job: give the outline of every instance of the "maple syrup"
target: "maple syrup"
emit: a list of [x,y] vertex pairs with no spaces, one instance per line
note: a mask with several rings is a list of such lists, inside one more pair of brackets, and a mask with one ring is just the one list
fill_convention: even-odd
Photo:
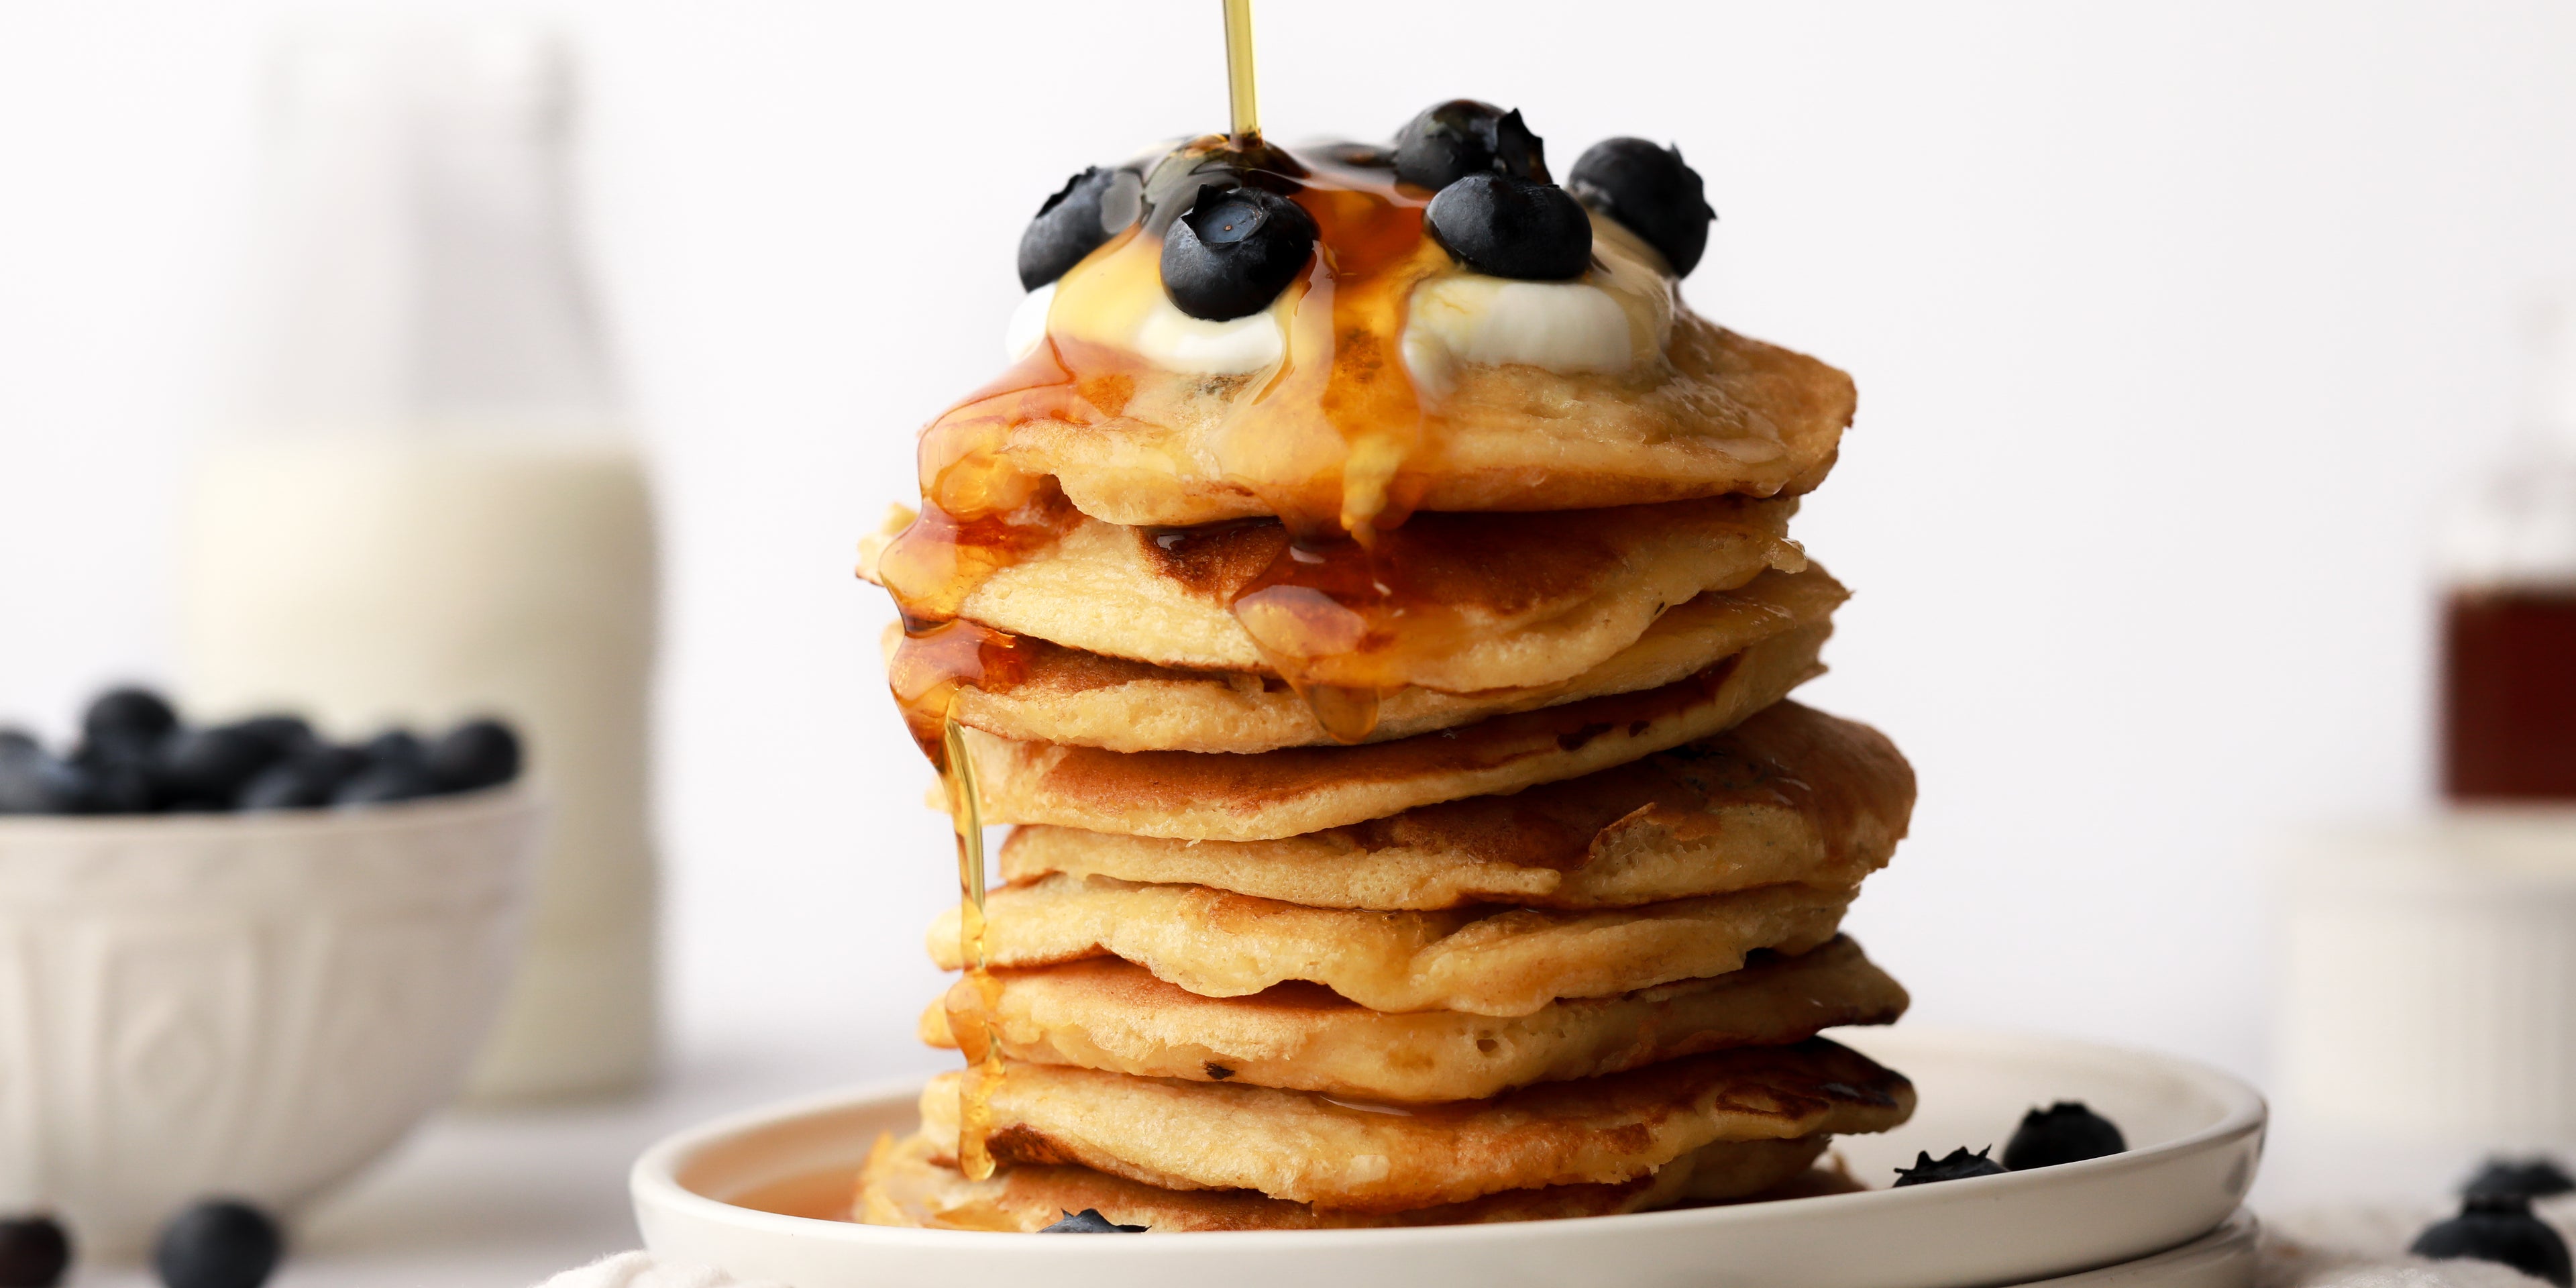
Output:
[[2521,586],[2453,591],[2444,614],[2442,752],[2444,792],[2456,801],[2576,802],[2576,584],[2562,586]]

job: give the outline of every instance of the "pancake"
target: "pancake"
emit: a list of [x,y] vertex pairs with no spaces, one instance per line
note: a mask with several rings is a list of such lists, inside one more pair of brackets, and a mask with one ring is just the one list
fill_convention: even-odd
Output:
[[1458,1203],[1391,1212],[1321,1209],[1244,1190],[1169,1190],[1072,1164],[1006,1167],[984,1182],[969,1181],[918,1133],[899,1142],[883,1139],[865,1167],[853,1217],[880,1226],[1036,1232],[1074,1212],[1094,1209],[1116,1224],[1144,1226],[1155,1232],[1348,1228],[1470,1224],[1580,1217],[1650,1210],[1682,1203],[1750,1197],[1801,1180],[1801,1173],[1828,1144],[1823,1137],[1711,1144],[1642,1177],[1615,1184],[1567,1185],[1505,1191]]
[[[1330,612],[1356,634],[1339,644],[1309,640],[1312,623],[1287,607],[1230,606],[1275,564],[1289,564],[1287,530],[1274,521],[1175,531],[1120,527],[1077,517],[1051,542],[1018,554],[975,586],[959,603],[958,614],[999,630],[1101,655],[1181,668],[1275,674],[1278,657],[1294,657],[1306,683],[1387,689],[1410,685],[1457,693],[1557,684],[1572,679],[1632,645],[1664,610],[1709,590],[1738,588],[1768,569],[1799,570],[1805,557],[1785,536],[1795,501],[1720,497],[1664,504],[1538,514],[1417,514],[1395,531],[1381,533],[1367,576],[1386,586],[1405,617],[1368,623],[1338,607]],[[875,580],[890,531],[862,546],[861,574]]]
[[[1663,361],[1621,373],[1558,373],[1520,364],[1459,366],[1447,393],[1426,407],[1421,447],[1399,466],[1388,490],[1425,510],[1470,512],[1566,510],[1737,493],[1759,496],[1804,492],[1822,483],[1857,403],[1850,377],[1814,359],[1724,329],[1679,309]],[[1293,496],[1315,513],[1339,510],[1338,444],[1317,444],[1314,453],[1272,452],[1274,477],[1252,477],[1227,454],[1224,433],[1233,415],[1265,390],[1259,375],[1224,377],[1143,369],[1121,384],[1103,415],[1071,421],[1041,414],[1003,420],[966,440],[1026,476],[1052,476],[1084,514],[1120,525],[1183,526],[1273,514],[1263,496]],[[948,462],[924,456],[924,493]]]
[[[1094,654],[1026,638],[1017,645],[1024,670],[1016,682],[959,688],[953,714],[963,723],[1004,738],[1115,750],[1259,753],[1283,747],[1331,745],[1338,742],[1318,723],[1309,704],[1283,681],[1260,673],[1186,670]],[[1793,573],[1768,570],[1736,590],[1705,592],[1659,616],[1637,641],[1588,671],[1558,684],[1457,694],[1409,686],[1382,697],[1375,726],[1363,741],[1387,741],[1500,715],[1673,683],[1751,645],[1800,625],[1821,623],[1848,593],[1820,568]],[[900,624],[889,624],[884,641],[889,652],[903,639]]]
[[975,765],[986,824],[1049,824],[1091,831],[1192,840],[1269,841],[1355,824],[1442,801],[1510,792],[1608,769],[1721,732],[1776,701],[1822,670],[1815,660],[1831,630],[1829,623],[1793,629],[1671,685],[1502,716],[1454,729],[1361,746],[1301,747],[1240,755],[1161,751],[1131,753],[1006,740],[972,728],[961,731]]
[[1564,908],[1629,906],[1789,881],[1853,885],[1886,862],[1907,830],[1915,790],[1912,769],[1878,731],[1785,700],[1752,715],[1735,729],[1637,761],[1508,795],[1470,797],[1322,832],[1268,841],[1181,841],[1038,825],[1015,829],[999,852],[1003,879],[1022,882],[1057,872],[1143,882],[1192,884],[1310,906],[1424,911],[1486,902]]
[[[1829,1041],[1814,1039],[1790,1047],[1736,1047],[1599,1078],[1543,1084],[1487,1100],[1411,1110],[1244,1085],[1141,1078],[1065,1066],[1009,1064],[988,1098],[993,1128],[987,1139],[995,1159],[1015,1164],[1080,1165],[1169,1189],[1240,1189],[1337,1210],[1399,1211],[1541,1186],[1620,1183],[1644,1176],[1708,1144],[1882,1131],[1902,1123],[1913,1109],[1914,1089],[1903,1077]],[[960,1074],[935,1077],[921,1095],[923,1134],[936,1146],[956,1140]]]
[[[1024,1062],[1073,1065],[1140,1076],[1248,1084],[1407,1104],[1485,1098],[1529,1084],[1600,1076],[1705,1051],[1802,1041],[1829,1027],[1893,1023],[1907,1007],[1907,994],[1845,937],[1796,957],[1758,953],[1740,970],[1607,998],[1554,1001],[1528,1016],[1506,1019],[1448,1011],[1387,1014],[1364,1009],[1314,984],[1288,983],[1239,999],[1202,998],[1118,959],[1090,959],[1037,970],[996,972],[1000,993],[987,1014],[1006,1057]],[[934,1046],[954,1047],[944,1010],[935,1004],[922,1017],[922,1037]]]
[[[1432,912],[1376,912],[1308,908],[1202,888],[1058,876],[991,892],[986,905],[988,961],[996,968],[1027,968],[1105,956],[1118,956],[1199,997],[1241,998],[1291,980],[1308,980],[1362,1006],[1385,1012],[1452,1010],[1491,1016],[1530,1016],[1558,998],[1602,997],[1738,970],[1754,950],[1802,953],[1831,940],[1855,889],[1788,884],[1627,909],[1572,911],[1484,907]],[[944,970],[961,969],[957,909],[942,912],[928,938],[929,953]]]

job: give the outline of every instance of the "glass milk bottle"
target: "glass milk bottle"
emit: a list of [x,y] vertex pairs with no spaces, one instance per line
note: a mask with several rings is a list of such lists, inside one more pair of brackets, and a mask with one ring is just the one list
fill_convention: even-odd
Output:
[[[2454,513],[2444,532],[2441,753],[2444,795],[2456,804],[2576,805],[2576,296],[2535,311],[2532,322],[2533,353],[2521,425],[2508,457]],[[2569,857],[2576,861],[2576,832],[2570,832]]]
[[657,576],[653,512],[644,469],[618,409],[566,205],[569,67],[561,49],[529,32],[506,29],[401,32],[399,38],[310,33],[286,46],[273,87],[273,140],[251,387],[241,423],[202,460],[193,480],[181,573],[183,685],[195,710],[299,709],[342,738],[397,722],[424,728],[487,712],[513,721],[527,744],[531,778],[556,809],[519,975],[471,1086],[487,1102],[613,1092],[644,1084],[655,1062],[655,867],[649,813],[649,703],[655,652]]

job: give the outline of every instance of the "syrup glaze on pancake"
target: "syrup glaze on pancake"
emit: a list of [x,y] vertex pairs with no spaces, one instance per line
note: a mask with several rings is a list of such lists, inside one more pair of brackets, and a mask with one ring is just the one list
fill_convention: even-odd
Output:
[[[1002,738],[1111,750],[1254,753],[1292,746],[1321,746],[1335,741],[1286,682],[1262,672],[1181,669],[1110,657],[1023,637],[1014,645],[1018,666],[957,691],[953,711],[958,721]],[[1661,614],[1633,644],[1585,672],[1556,684],[1452,694],[1414,686],[1383,695],[1376,726],[1362,741],[1388,741],[1499,715],[1669,684],[1795,626],[1822,623],[1848,595],[1838,583],[1813,565],[1801,573],[1766,571],[1742,588],[1704,593]],[[885,640],[891,662],[903,633],[890,624]]]
[[[1525,1017],[1501,1018],[1449,1011],[1388,1014],[1362,1008],[1317,985],[1290,982],[1240,999],[1202,998],[1118,959],[1089,959],[1041,969],[997,972],[1002,988],[990,1020],[1007,1057],[1024,1062],[1073,1065],[1134,1075],[1276,1087],[1367,1100],[1407,1103],[1480,1099],[1533,1083],[1594,1077],[1728,1046],[1793,1044],[1834,1026],[1893,1023],[1907,1006],[1906,993],[1845,937],[1799,956],[1757,953],[1739,970],[1608,998],[1557,1000]],[[922,1016],[922,1036],[933,1046],[954,1046],[944,1009],[934,1006]]]
[[[1250,521],[1197,529],[1146,530],[1076,518],[1052,538],[994,569],[949,610],[990,628],[1094,653],[1172,667],[1256,672],[1285,677],[1302,691],[1318,686],[1389,691],[1411,684],[1453,693],[1560,683],[1632,645],[1663,610],[1707,590],[1733,590],[1773,567],[1796,572],[1805,556],[1785,535],[1795,502],[1719,499],[1533,515],[1425,514],[1381,537],[1365,562],[1301,564],[1286,529],[1274,521]],[[863,547],[861,571],[904,593],[899,564],[880,538]],[[1300,570],[1298,581],[1280,581],[1271,570],[1281,565]]]
[[1441,801],[1501,793],[1595,772],[1721,732],[1774,702],[1822,670],[1816,659],[1831,626],[1792,629],[1671,685],[1524,712],[1394,741],[1352,746],[1289,748],[1243,755],[1157,751],[1128,753],[1003,740],[969,728],[963,737],[982,785],[985,823],[1050,823],[1091,831],[1198,840],[1269,841],[1354,824]]
[[[1407,1107],[1347,1102],[1309,1093],[1232,1084],[1143,1078],[1065,1066],[1011,1064],[992,1097],[992,1152],[1008,1164],[1079,1165],[1170,1189],[1241,1189],[1325,1208],[1400,1211],[1540,1186],[1621,1183],[1644,1176],[1708,1144],[1885,1131],[1910,1117],[1915,1093],[1906,1078],[1828,1040],[1815,1039],[1785,1047],[1743,1047],[1679,1059],[1599,1078],[1540,1084],[1487,1100]],[[933,1079],[921,1096],[922,1131],[934,1147],[956,1138],[958,1079],[952,1074]]]
[[1076,1165],[1020,1165],[1001,1170],[984,1182],[970,1181],[941,1158],[942,1150],[917,1133],[899,1142],[882,1138],[863,1171],[854,1220],[879,1226],[1019,1232],[1038,1232],[1072,1212],[1096,1210],[1115,1223],[1164,1232],[1395,1227],[1558,1219],[1645,1211],[1697,1201],[1720,1201],[1757,1196],[1797,1181],[1829,1142],[1822,1136],[1773,1141],[1723,1142],[1705,1146],[1643,1177],[1616,1184],[1567,1185],[1503,1191],[1463,1202],[1388,1212],[1324,1209],[1240,1190],[1170,1190]]
[[1039,825],[1016,828],[1000,851],[1003,879],[1022,882],[1055,873],[1204,886],[1313,907],[1427,911],[1489,902],[1555,908],[1619,907],[1791,881],[1854,885],[1887,862],[1908,828],[1915,787],[1911,768],[1878,731],[1785,700],[1756,713],[1730,731],[1630,763],[1507,795],[1468,797],[1333,829],[1270,841],[1183,841]]
[[[1165,665],[1236,667],[1267,662],[1313,703],[1318,723],[1344,742],[1369,735],[1382,691],[1408,683],[1458,690],[1551,683],[1579,672],[1631,642],[1656,611],[1689,595],[1668,593],[1592,656],[1553,673],[1444,681],[1428,673],[1474,635],[1475,619],[1411,588],[1427,561],[1398,548],[1422,537],[1391,538],[1434,491],[1422,465],[1451,462],[1481,483],[1438,498],[1464,512],[1561,510],[1572,496],[1546,483],[1595,473],[1591,494],[1610,503],[1772,492],[1820,480],[1851,411],[1848,380],[1826,367],[1677,321],[1669,350],[1638,383],[1614,382],[1587,398],[1533,370],[1502,368],[1512,389],[1483,389],[1470,366],[1427,408],[1404,359],[1403,332],[1412,288],[1455,267],[1422,222],[1429,195],[1340,155],[1302,155],[1252,139],[1203,138],[1173,150],[1142,175],[1143,218],[1065,274],[1058,296],[1079,295],[1087,273],[1134,297],[1159,280],[1147,263],[1177,207],[1205,176],[1293,199],[1318,228],[1317,251],[1272,309],[1284,311],[1285,355],[1277,369],[1222,393],[1223,414],[1199,419],[1194,451],[1180,452],[1123,438],[1114,424],[1175,388],[1131,353],[1051,332],[1018,366],[923,430],[920,515],[873,561],[925,655],[897,685],[918,740],[953,687],[988,669],[989,641],[930,643],[964,615],[1005,633],[1018,629],[995,605],[970,605],[988,581],[1080,529],[1082,521],[1052,465],[1033,469],[1022,431],[1112,457],[1130,487],[1153,476],[1217,481],[1254,499],[1232,514],[1276,518],[1269,561],[1226,601],[1260,656],[1144,657]],[[1228,512],[1191,504],[1157,516],[1109,503],[1123,520],[1151,516],[1199,526]],[[1623,421],[1607,470],[1582,445]],[[1179,541],[1228,540],[1221,525],[1172,528]],[[1595,255],[1625,255],[1634,240],[1615,228]],[[1055,642],[1116,655],[1118,649],[1054,633]],[[1661,285],[1656,310],[1670,311],[1669,284]],[[1216,392],[1204,376],[1178,387]],[[1492,450],[1517,433],[1523,450]],[[1661,473],[1686,480],[1654,489]]]
[[[1789,884],[1630,908],[1578,912],[1490,906],[1435,912],[1374,912],[1304,907],[1190,886],[1149,885],[1059,876],[993,891],[988,902],[988,950],[993,968],[1034,967],[1101,956],[1117,956],[1201,997],[1244,997],[1294,979],[1313,982],[1367,1008],[1385,1012],[1452,1010],[1495,1016],[1527,1016],[1559,998],[1613,996],[1677,980],[1719,975],[1738,969],[1754,950],[1803,953],[1831,939],[1856,888]],[[961,967],[954,910],[942,915],[927,938],[930,954],[943,970]]]

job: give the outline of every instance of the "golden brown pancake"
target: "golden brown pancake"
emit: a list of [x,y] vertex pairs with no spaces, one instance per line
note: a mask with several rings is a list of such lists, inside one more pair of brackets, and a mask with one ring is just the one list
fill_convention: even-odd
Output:
[[[1142,1078],[1066,1066],[1009,1064],[989,1095],[992,1155],[1011,1164],[1080,1165],[1170,1189],[1241,1189],[1328,1208],[1394,1212],[1540,1186],[1619,1183],[1638,1178],[1710,1143],[1882,1131],[1904,1122],[1913,1108],[1914,1090],[1903,1077],[1827,1040],[1815,1039],[1789,1047],[1736,1047],[1599,1078],[1541,1084],[1487,1100],[1409,1109],[1245,1085]],[[934,1078],[921,1095],[922,1131],[935,1148],[956,1140],[960,1074]]]
[[[1379,912],[1308,908],[1191,886],[1138,885],[1106,879],[1057,876],[992,892],[987,905],[987,953],[996,968],[1026,968],[1102,956],[1119,956],[1201,997],[1244,997],[1294,979],[1313,982],[1367,1008],[1389,1012],[1455,1010],[1495,1016],[1527,1016],[1559,998],[1602,997],[1734,971],[1757,949],[1802,953],[1832,938],[1855,889],[1788,884],[1625,909],[1564,911],[1489,906],[1431,912]],[[942,969],[960,969],[957,909],[944,911],[928,937],[929,952]]]
[[863,1172],[854,1220],[882,1226],[1036,1232],[1077,1211],[1096,1210],[1112,1222],[1166,1233],[1219,1230],[1316,1229],[1467,1224],[1579,1217],[1649,1210],[1681,1203],[1745,1199],[1795,1182],[1828,1142],[1822,1137],[1710,1144],[1646,1176],[1615,1184],[1554,1186],[1501,1192],[1458,1203],[1393,1212],[1323,1209],[1240,1190],[1169,1190],[1075,1165],[1025,1165],[1003,1169],[984,1182],[969,1181],[918,1133],[899,1142],[883,1139]]
[[[1661,363],[1630,372],[1562,374],[1524,365],[1462,366],[1447,394],[1425,410],[1424,445],[1397,473],[1390,491],[1420,496],[1419,509],[1460,512],[1565,510],[1739,493],[1759,496],[1810,491],[1828,472],[1857,401],[1849,376],[1817,360],[1724,330],[1682,309]],[[1123,414],[1082,426],[1035,416],[1007,426],[997,449],[1013,470],[1056,478],[1075,505],[1104,522],[1126,525],[1194,525],[1273,513],[1249,483],[1274,495],[1323,491],[1305,504],[1333,512],[1338,480],[1308,477],[1323,461],[1286,454],[1295,477],[1251,481],[1228,476],[1216,446],[1233,410],[1261,393],[1259,379],[1147,371],[1120,392]]]
[[985,823],[1050,824],[1092,831],[1192,840],[1269,841],[1341,827],[1444,801],[1519,790],[1618,766],[1728,729],[1822,671],[1816,659],[1831,627],[1827,624],[1794,629],[1671,685],[1524,712],[1395,741],[1344,747],[1299,747],[1242,755],[1157,751],[1130,753],[1005,740],[972,728],[963,731],[979,781]]
[[[1907,994],[1845,937],[1801,955],[1758,954],[1742,969],[1712,978],[1684,980],[1614,997],[1555,1001],[1526,1017],[1502,1018],[1450,1011],[1385,1014],[1358,1006],[1315,984],[1287,983],[1238,999],[1201,998],[1119,959],[1089,959],[1036,970],[996,972],[1001,990],[986,1015],[1007,1057],[1024,1062],[1073,1065],[1140,1076],[1248,1084],[1404,1103],[1481,1099],[1533,1083],[1593,1077],[1730,1046],[1793,1044],[1834,1026],[1894,1023],[1907,1006]],[[955,1046],[945,1011],[935,1004],[922,1017],[922,1037],[934,1046]]]
[[[1016,646],[1026,671],[1015,683],[960,688],[953,714],[963,723],[1004,738],[1132,751],[1255,753],[1285,747],[1336,744],[1316,720],[1311,707],[1282,680],[1261,673],[1186,670],[1088,653],[1028,638]],[[1409,686],[1382,697],[1374,730],[1362,741],[1387,741],[1509,713],[1672,684],[1770,636],[1826,620],[1848,593],[1819,567],[1800,572],[1766,571],[1738,590],[1706,592],[1662,614],[1635,643],[1589,670],[1560,684],[1456,694]],[[884,643],[890,652],[903,638],[899,624],[888,624]]]
[[1193,884],[1314,907],[1435,910],[1483,902],[1566,908],[1629,906],[1789,881],[1853,885],[1886,862],[1906,832],[1915,791],[1911,768],[1876,730],[1784,700],[1725,733],[1627,764],[1503,796],[1482,796],[1415,808],[1386,818],[1274,841],[1185,841],[1042,826],[1016,828],[1000,851],[1003,878],[1019,882],[1058,872],[1142,882]]
[[[1662,612],[1706,591],[1742,587],[1766,569],[1801,570],[1804,554],[1785,537],[1795,501],[1714,497],[1666,504],[1538,514],[1418,514],[1381,538],[1376,572],[1409,606],[1401,628],[1360,636],[1350,650],[1300,663],[1310,682],[1390,689],[1408,684],[1455,693],[1560,684],[1632,646]],[[1022,554],[981,582],[962,602],[961,616],[1003,631],[1105,656],[1189,669],[1276,673],[1263,642],[1274,652],[1297,652],[1292,618],[1253,613],[1240,620],[1230,604],[1288,552],[1287,530],[1273,521],[1166,533],[1079,519],[1051,543]],[[861,573],[872,578],[889,531],[862,546]]]

